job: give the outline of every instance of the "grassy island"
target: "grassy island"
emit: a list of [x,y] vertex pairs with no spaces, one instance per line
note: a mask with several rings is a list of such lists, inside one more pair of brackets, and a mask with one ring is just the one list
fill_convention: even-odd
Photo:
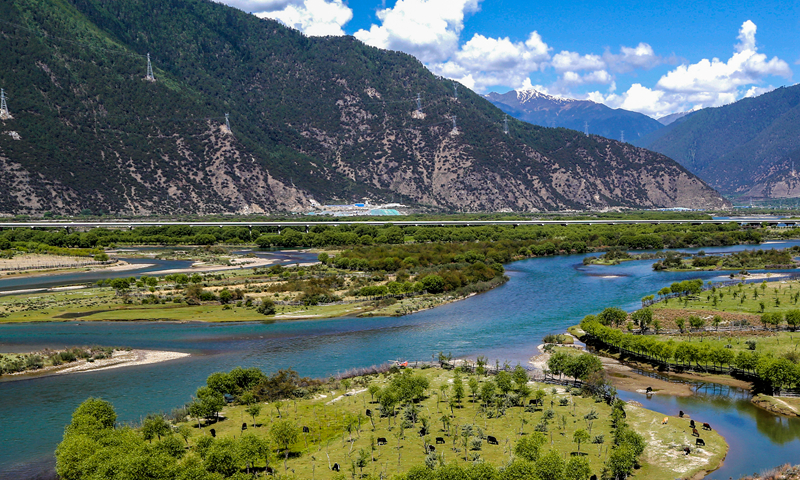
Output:
[[[71,480],[102,472],[109,478],[122,478],[133,469],[154,479],[178,471],[176,478],[249,478],[270,471],[280,478],[305,479],[383,478],[395,480],[469,478],[502,480],[522,478],[587,480],[591,474],[633,473],[633,478],[662,479],[684,478],[717,468],[728,450],[723,438],[714,432],[703,432],[704,446],[698,448],[687,421],[647,410],[635,403],[605,401],[579,389],[529,382],[525,370],[518,368],[489,375],[479,363],[476,372],[435,368],[392,370],[323,382],[300,378],[289,370],[268,377],[253,369],[213,374],[197,392],[195,401],[169,416],[150,415],[137,428],[115,427],[113,407],[93,398],[78,407],[57,451],[57,469],[63,479]],[[226,405],[225,396],[234,401]]]

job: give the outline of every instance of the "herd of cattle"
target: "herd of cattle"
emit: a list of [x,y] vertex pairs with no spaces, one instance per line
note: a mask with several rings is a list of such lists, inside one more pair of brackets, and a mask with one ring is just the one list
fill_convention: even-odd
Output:
[[[696,446],[705,446],[705,441],[701,439],[694,420],[690,420],[689,426],[692,430],[692,435],[696,437]],[[495,436],[487,435],[487,443],[490,445],[500,445]],[[377,446],[384,446],[388,444],[386,437],[379,437],[377,440]],[[445,439],[442,437],[435,437],[435,444],[445,444]],[[711,431],[712,429],[709,423],[703,423],[701,429]],[[340,472],[340,466],[338,463],[334,463],[331,468],[333,471]],[[427,452],[436,452],[435,445],[427,445]],[[419,436],[424,436],[429,432],[423,428],[419,430]],[[688,455],[692,452],[689,446],[684,448],[685,455]],[[310,433],[309,427],[303,426],[302,433]],[[213,438],[216,436],[215,429],[211,428],[209,432]],[[678,413],[680,418],[684,418],[684,413],[682,410]],[[241,429],[243,431],[247,429],[247,424],[243,423]],[[371,410],[367,409],[366,413],[367,417],[372,415]],[[648,386],[647,393],[651,393],[652,389]],[[667,420],[666,416],[662,424],[666,423]],[[532,399],[531,403],[535,402]]]

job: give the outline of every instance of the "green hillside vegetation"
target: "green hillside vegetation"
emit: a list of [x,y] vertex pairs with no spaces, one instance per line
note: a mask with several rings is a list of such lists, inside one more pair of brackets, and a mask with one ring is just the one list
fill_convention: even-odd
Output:
[[[650,207],[695,200],[698,206],[726,207],[726,201],[667,157],[624,144],[563,129],[548,129],[514,121],[511,135],[502,134],[503,113],[485,99],[463,87],[455,100],[451,81],[434,75],[408,54],[369,47],[349,36],[309,37],[275,22],[208,0],[67,0],[63,1],[15,0],[0,5],[0,26],[7,52],[0,60],[0,82],[11,97],[9,107],[15,119],[2,122],[3,132],[17,132],[20,141],[7,134],[0,135],[0,158],[11,173],[0,196],[0,208],[15,213],[205,213],[301,210],[310,207],[312,197],[320,201],[370,198],[424,204],[444,209],[541,211],[598,204],[604,206]],[[584,186],[588,196],[579,198],[551,186],[555,171],[593,182]],[[438,151],[447,152],[451,177],[441,177],[431,167]],[[664,175],[683,180],[678,183],[655,181],[658,201],[641,182],[642,175],[660,179]],[[156,82],[144,81],[147,52],[153,58]],[[422,96],[425,119],[414,118],[417,93]],[[230,114],[232,136],[223,129],[226,114]],[[591,193],[623,192],[593,200]],[[451,134],[453,115],[458,119],[458,135]]]
[[[525,478],[586,480],[592,474],[611,476],[634,473],[634,478],[673,479],[677,471],[692,474],[704,468],[713,469],[723,460],[727,447],[718,433],[703,433],[707,446],[695,449],[691,432],[676,418],[661,426],[662,415],[617,400],[610,405],[580,391],[529,383],[525,370],[516,368],[492,376],[434,368],[397,370],[323,382],[300,378],[292,371],[280,371],[269,378],[254,368],[210,375],[206,385],[198,389],[193,402],[167,416],[149,415],[139,428],[116,427],[112,405],[92,398],[77,408],[56,453],[58,474],[65,480],[84,478],[99,474],[108,479],[124,478],[134,471],[152,478],[250,478],[254,472],[261,477],[267,466],[279,478],[315,479],[382,478],[393,480],[471,478],[498,480]],[[694,467],[687,471],[683,447],[691,444]],[[226,393],[237,399],[233,405],[224,405]],[[338,463],[340,472],[330,470]],[[498,443],[488,443],[491,435]]]
[[800,86],[782,87],[755,98],[745,98],[729,105],[701,110],[634,143],[669,156],[725,193],[733,193],[754,183],[777,170],[783,175],[789,174],[791,160],[800,160]]

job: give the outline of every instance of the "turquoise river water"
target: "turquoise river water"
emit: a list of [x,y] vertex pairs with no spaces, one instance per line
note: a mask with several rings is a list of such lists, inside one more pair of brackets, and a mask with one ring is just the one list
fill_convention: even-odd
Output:
[[[42,348],[93,344],[189,352],[191,357],[159,364],[68,375],[0,382],[0,478],[47,478],[52,476],[53,451],[74,408],[88,396],[101,397],[114,403],[120,422],[135,421],[151,411],[168,411],[187,402],[210,373],[240,366],[256,366],[268,372],[290,367],[305,376],[324,377],[353,368],[377,364],[396,359],[425,360],[443,350],[461,358],[482,355],[513,363],[528,361],[545,334],[558,332],[609,305],[633,310],[642,298],[677,280],[701,277],[707,280],[725,280],[719,272],[687,273],[653,272],[650,261],[627,262],[613,267],[583,266],[583,254],[526,260],[507,265],[508,283],[489,292],[428,311],[401,317],[352,318],[240,324],[79,322],[0,325],[0,351],[27,351]],[[731,448],[724,467],[707,478],[727,479],[784,463],[800,461],[800,420],[777,417],[750,406],[746,392],[706,385],[698,387],[698,395],[686,399],[654,395],[651,399],[634,393],[623,393],[625,400],[636,400],[657,411],[674,414],[681,409],[712,424],[728,441]],[[748,246],[705,248],[707,253],[736,251]],[[800,242],[776,242],[759,248],[783,248]]]

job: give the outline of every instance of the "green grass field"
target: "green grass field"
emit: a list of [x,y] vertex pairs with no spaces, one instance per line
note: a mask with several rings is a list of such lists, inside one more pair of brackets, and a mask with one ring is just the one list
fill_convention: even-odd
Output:
[[[430,380],[429,396],[418,405],[419,417],[428,420],[430,431],[424,438],[442,454],[445,462],[466,462],[463,439],[452,434],[461,426],[471,425],[498,439],[499,445],[489,445],[483,440],[479,450],[466,451],[472,462],[476,456],[497,466],[505,465],[511,460],[515,443],[524,435],[530,434],[545,415],[544,411],[551,408],[556,414],[550,421],[546,435],[549,441],[544,450],[554,448],[564,457],[578,453],[577,445],[571,441],[576,429],[589,429],[589,422],[583,417],[593,409],[599,418],[591,422],[591,436],[604,435],[604,444],[582,444],[579,451],[589,459],[593,473],[600,474],[612,441],[609,406],[602,402],[570,394],[560,386],[555,394],[549,385],[531,385],[533,389],[543,388],[547,392],[543,407],[531,413],[520,407],[510,407],[504,415],[494,418],[482,414],[479,403],[472,402],[465,384],[467,396],[461,406],[450,409],[447,402],[454,373],[436,368],[417,370]],[[300,435],[298,442],[292,446],[287,466],[297,479],[329,479],[333,477],[328,464],[339,463],[348,476],[361,448],[373,457],[363,473],[390,474],[407,471],[411,466],[425,464],[424,439],[418,435],[421,420],[412,428],[401,430],[401,422],[378,417],[378,406],[363,387],[355,387],[344,397],[341,387],[309,400],[285,401],[280,408],[283,418],[310,429],[310,433]],[[702,432],[707,447],[696,449],[687,420],[670,417],[666,425],[660,424],[665,415],[647,410],[635,404],[626,408],[629,424],[644,436],[647,446],[641,459],[645,462],[634,478],[671,480],[677,476],[688,477],[699,471],[714,468],[725,457],[727,446],[723,438],[714,432]],[[223,410],[224,421],[199,429],[195,420],[186,422],[193,430],[190,445],[214,427],[217,437],[240,436],[243,422],[248,424],[247,431],[266,436],[272,423],[279,419],[275,404],[265,404],[253,427],[253,418],[246,414],[244,405],[227,407]],[[282,456],[272,460],[271,465],[276,471],[283,472]],[[388,378],[380,376],[371,381],[382,387],[390,383]],[[347,433],[345,419],[355,419],[353,432]],[[692,445],[692,455],[684,456],[684,445]],[[376,446],[379,437],[387,438],[388,445]],[[367,409],[372,409],[374,425],[365,414]],[[436,436],[445,439],[445,444],[435,444]],[[442,420],[443,415],[451,425],[445,429]]]
[[774,275],[775,282],[744,284],[728,287],[723,287],[703,292],[694,296],[679,298],[675,298],[659,302],[653,305],[652,309],[679,308],[690,310],[722,311],[732,313],[761,314],[763,302],[763,312],[775,312],[784,313],[789,310],[800,309],[800,281],[779,280],[778,274]]

